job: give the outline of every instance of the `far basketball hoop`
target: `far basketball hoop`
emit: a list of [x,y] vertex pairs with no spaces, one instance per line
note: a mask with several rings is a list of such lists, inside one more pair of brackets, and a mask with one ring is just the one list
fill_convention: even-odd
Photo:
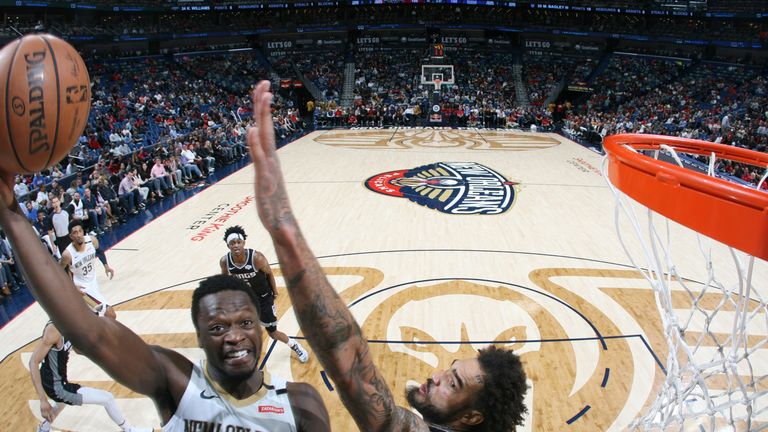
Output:
[[[667,341],[666,379],[649,411],[635,421],[633,428],[643,430],[757,431],[768,428],[768,357],[764,349],[768,343],[768,280],[753,279],[754,274],[763,275],[768,258],[768,192],[760,190],[768,175],[768,154],[695,140],[655,135],[623,134],[606,137],[603,173],[616,199],[615,219],[618,237],[631,262],[644,276],[653,289]],[[716,169],[723,160],[761,170],[763,175],[757,186],[730,181]],[[688,279],[680,269],[700,261],[701,283]],[[734,269],[714,268],[714,256],[731,256]],[[622,229],[622,222],[628,222],[633,229]],[[631,251],[643,256],[637,262]],[[681,254],[673,248],[684,244]]]
[[433,91],[438,93],[442,90],[442,86],[447,85],[449,86],[454,84],[454,70],[453,65],[437,64],[433,64],[429,65],[422,65],[422,69],[420,83],[424,86],[433,86]]
[[436,92],[440,92],[440,87],[442,83],[443,82],[441,78],[437,78],[433,79],[433,82],[435,89]]

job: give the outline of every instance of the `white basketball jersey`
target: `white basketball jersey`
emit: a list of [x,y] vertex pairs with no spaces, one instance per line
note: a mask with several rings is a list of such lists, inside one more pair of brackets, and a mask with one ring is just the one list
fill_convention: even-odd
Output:
[[73,243],[67,246],[66,250],[69,251],[72,258],[69,269],[73,276],[74,284],[78,287],[82,287],[85,293],[92,297],[96,302],[107,304],[106,300],[99,289],[95,273],[97,266],[96,250],[90,236],[86,235],[84,238],[84,246],[83,251],[77,251]]
[[177,409],[170,421],[160,429],[164,432],[211,431],[288,432],[296,432],[295,420],[287,393],[285,380],[264,372],[264,381],[262,387],[253,395],[243,400],[239,400],[228,394],[211,380],[205,371],[205,360],[200,360],[199,364],[194,364],[190,380]]

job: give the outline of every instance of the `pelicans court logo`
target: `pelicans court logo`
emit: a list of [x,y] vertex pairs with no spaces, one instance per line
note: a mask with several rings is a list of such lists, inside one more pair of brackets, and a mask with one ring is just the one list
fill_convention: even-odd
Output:
[[407,199],[420,205],[449,214],[500,214],[509,209],[515,198],[516,192],[514,187],[516,183],[508,181],[504,176],[485,166],[474,162],[441,162],[422,166],[408,170],[399,170],[378,174],[367,179],[365,184],[368,189],[381,194]]

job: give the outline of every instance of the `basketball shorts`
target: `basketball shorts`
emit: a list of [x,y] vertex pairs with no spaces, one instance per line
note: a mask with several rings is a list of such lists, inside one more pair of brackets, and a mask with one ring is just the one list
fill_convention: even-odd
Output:
[[274,296],[269,296],[265,297],[260,297],[260,318],[261,324],[267,331],[267,332],[271,333],[277,330],[277,326],[276,307],[274,303]]
[[66,382],[45,382],[44,379],[43,385],[45,392],[50,398],[59,403],[64,403],[70,405],[75,405],[77,406],[82,405],[83,396],[77,392],[82,387],[78,384]]
[[100,291],[96,282],[82,288],[81,292],[86,303],[92,310],[100,316],[104,316],[106,310],[109,305],[106,299]]

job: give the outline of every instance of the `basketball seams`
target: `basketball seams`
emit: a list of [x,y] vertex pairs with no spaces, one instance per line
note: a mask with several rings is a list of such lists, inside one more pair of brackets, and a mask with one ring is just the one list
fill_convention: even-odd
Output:
[[53,141],[52,141],[47,162],[45,163],[45,167],[49,167],[57,145],[60,121],[61,101],[61,93],[60,89],[61,85],[55,51],[46,37],[40,36],[48,48],[51,55],[53,65],[53,69],[56,79],[56,95],[57,99],[56,114],[56,123]]
[[27,171],[26,166],[20,158],[14,142],[11,125],[10,117],[13,110],[10,109],[8,97],[9,99],[10,82],[13,71],[13,68],[15,64],[16,56],[22,44],[22,40],[19,39],[12,55],[11,56],[11,62],[7,72],[5,90],[5,105],[6,125],[7,133],[10,145],[17,163],[21,167],[23,171]]

